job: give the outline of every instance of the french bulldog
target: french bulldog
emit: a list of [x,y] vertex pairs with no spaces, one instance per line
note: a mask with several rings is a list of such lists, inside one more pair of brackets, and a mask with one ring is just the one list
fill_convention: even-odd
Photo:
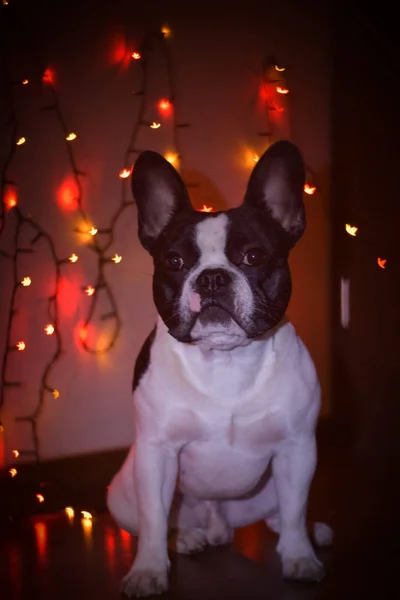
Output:
[[[271,145],[253,168],[242,205],[223,212],[206,213],[193,210],[185,185],[177,171],[160,154],[147,150],[138,157],[132,173],[132,193],[137,204],[139,241],[154,260],[153,295],[158,315],[157,323],[138,355],[134,372],[134,415],[135,443],[109,487],[106,503],[118,526],[138,537],[137,555],[121,586],[127,596],[145,596],[162,593],[168,589],[168,534],[176,529],[176,550],[181,553],[200,552],[205,546],[230,543],[234,529],[262,520],[280,537],[276,548],[281,558],[284,579],[320,581],[325,572],[309,538],[306,517],[309,489],[317,463],[315,429],[320,407],[320,386],[312,358],[285,314],[291,295],[291,279],[287,255],[306,229],[303,196],[305,169],[301,154],[293,143],[283,140]],[[314,540],[318,546],[332,542],[332,530],[324,523],[314,523]]]

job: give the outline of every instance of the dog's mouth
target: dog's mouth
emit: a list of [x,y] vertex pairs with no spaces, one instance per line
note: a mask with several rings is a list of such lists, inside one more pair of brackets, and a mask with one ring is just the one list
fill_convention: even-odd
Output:
[[201,300],[200,311],[198,315],[198,319],[202,325],[207,325],[213,323],[217,323],[221,325],[227,325],[232,319],[235,320],[229,309],[221,304],[211,297],[212,298],[205,298]]

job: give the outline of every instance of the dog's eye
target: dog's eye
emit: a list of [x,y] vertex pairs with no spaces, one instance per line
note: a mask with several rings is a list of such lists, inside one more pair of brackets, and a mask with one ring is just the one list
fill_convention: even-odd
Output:
[[252,248],[244,255],[242,263],[248,266],[256,266],[261,265],[264,261],[266,257],[266,256],[263,250],[259,248]]
[[167,254],[165,258],[165,262],[168,268],[172,270],[178,271],[179,270],[183,267],[184,263],[184,262],[182,258],[178,253],[172,252]]

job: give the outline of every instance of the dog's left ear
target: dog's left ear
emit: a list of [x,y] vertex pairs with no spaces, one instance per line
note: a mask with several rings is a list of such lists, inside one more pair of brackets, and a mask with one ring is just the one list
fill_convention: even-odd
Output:
[[277,142],[270,146],[257,163],[250,177],[245,197],[244,204],[249,204],[268,211],[290,237],[292,246],[298,241],[304,232],[306,223],[303,199],[303,190],[305,182],[305,169],[302,157],[297,147],[289,141],[283,140]]
[[138,236],[144,248],[151,253],[152,249],[160,234],[177,212],[186,208],[191,208],[191,203],[185,186],[179,174],[165,158],[156,152],[152,151],[145,151],[139,155],[134,165],[131,178],[132,192],[138,208]]

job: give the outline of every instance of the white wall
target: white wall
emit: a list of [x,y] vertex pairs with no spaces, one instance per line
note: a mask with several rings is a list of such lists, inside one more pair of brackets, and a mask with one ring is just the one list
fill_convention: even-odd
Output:
[[[85,207],[97,228],[106,228],[121,198],[121,181],[118,177],[140,99],[131,94],[138,86],[140,67],[132,60],[126,69],[111,60],[117,42],[134,48],[147,29],[168,23],[174,35],[169,41],[173,59],[179,120],[193,125],[180,131],[183,178],[200,186],[190,191],[195,205],[212,204],[218,209],[240,204],[251,168],[244,158],[247,147],[261,154],[268,141],[256,134],[268,126],[260,109],[258,88],[261,63],[267,54],[274,54],[287,69],[286,82],[291,91],[286,100],[286,110],[275,132],[276,138],[289,136],[298,144],[317,177],[320,194],[306,198],[308,230],[291,257],[294,291],[289,313],[315,359],[324,389],[323,415],[329,413],[330,334],[329,329],[329,225],[327,217],[329,174],[329,82],[327,36],[323,18],[293,4],[277,3],[239,15],[222,11],[189,17],[172,8],[139,15],[132,2],[118,2],[101,10],[78,10],[69,2],[63,11],[51,4],[40,13],[25,14],[41,52],[55,71],[62,110],[69,127],[79,135],[72,148],[79,168],[88,173],[83,182]],[[87,237],[73,232],[79,223],[76,212],[63,210],[57,202],[57,188],[70,173],[63,135],[53,112],[39,112],[49,97],[40,82],[14,90],[20,131],[28,140],[15,156],[8,173],[18,185],[20,210],[35,219],[53,237],[58,256],[63,259],[75,251],[79,256],[79,263],[62,266],[62,284],[59,300],[63,354],[48,378],[61,394],[57,400],[48,394],[38,421],[41,455],[44,459],[125,446],[131,443],[133,433],[131,387],[134,359],[154,321],[155,313],[151,298],[151,262],[136,240],[136,209],[130,206],[118,221],[110,256],[116,252],[124,256],[120,265],[107,264],[106,273],[117,302],[123,325],[115,347],[106,354],[89,354],[83,350],[78,341],[79,324],[85,319],[90,301],[80,288],[95,281],[96,257],[88,248]],[[12,463],[12,449],[32,447],[28,425],[16,423],[14,417],[30,412],[37,404],[40,376],[54,349],[54,339],[43,334],[43,327],[47,322],[45,297],[52,293],[53,268],[42,240],[34,248],[34,254],[22,257],[19,274],[32,276],[32,286],[18,291],[16,304],[19,311],[13,320],[12,341],[25,340],[28,348],[22,353],[12,353],[7,378],[21,380],[22,388],[7,390],[2,414],[5,430],[1,437],[5,463]],[[23,52],[18,36],[10,36],[15,78],[40,76],[30,52]],[[0,257],[0,342],[3,349],[11,282],[10,263]],[[172,141],[167,123],[157,132],[143,127],[138,146],[164,152]],[[169,94],[163,65],[156,50],[152,61],[150,90],[154,101]],[[0,240],[0,248],[7,249],[15,222],[10,214]],[[107,340],[107,327],[95,320],[96,333],[94,344]],[[151,121],[158,115],[150,103],[146,118]]]

